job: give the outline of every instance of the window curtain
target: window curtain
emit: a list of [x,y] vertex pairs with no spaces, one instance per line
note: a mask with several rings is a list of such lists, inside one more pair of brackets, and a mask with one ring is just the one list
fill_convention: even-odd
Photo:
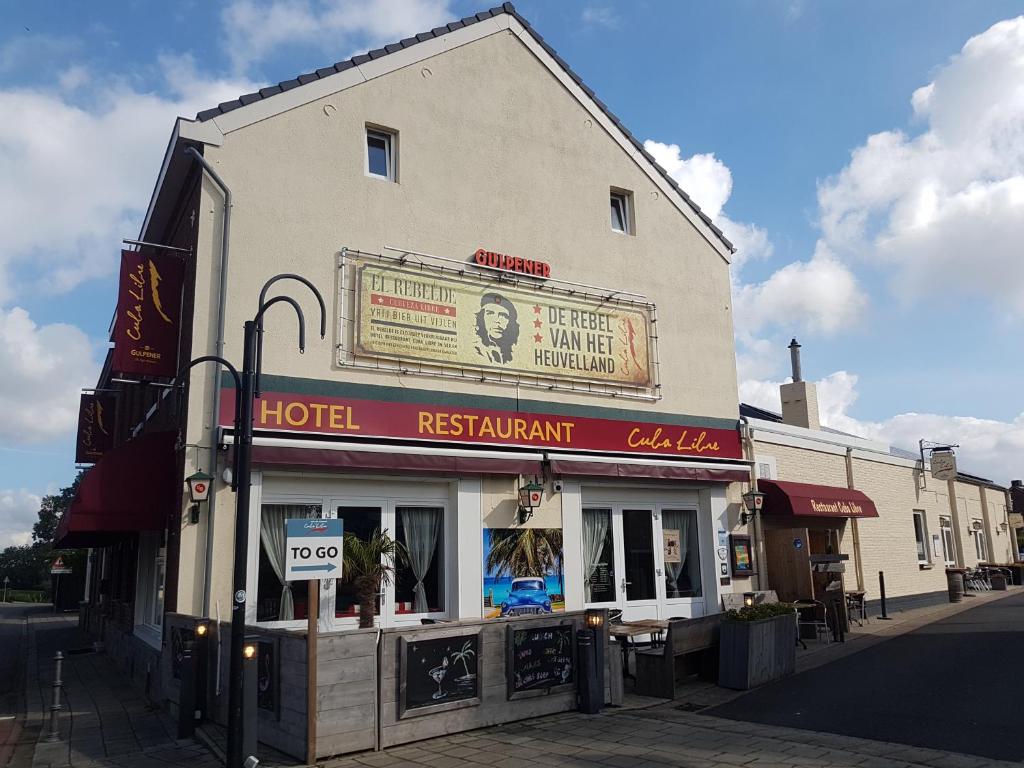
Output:
[[285,519],[307,519],[319,516],[319,508],[306,505],[272,504],[263,506],[261,511],[260,526],[260,538],[268,559],[282,587],[278,615],[278,620],[294,620],[294,604],[291,586],[284,578],[285,570],[286,540]]
[[686,570],[689,582],[688,587],[693,597],[699,597],[702,593],[702,587],[700,571],[699,544],[697,514],[694,510],[685,513],[687,534],[681,540],[681,548],[684,554]]
[[434,559],[441,525],[442,514],[440,508],[422,507],[401,507],[399,510],[404,531],[405,544],[411,569],[416,580],[415,588],[414,611],[418,613],[429,612],[429,604],[423,581],[427,575]]
[[608,530],[610,519],[610,510],[602,509],[586,509],[583,515],[583,552],[585,568],[585,582],[588,599],[592,599],[590,585],[594,572],[599,564]]
[[689,520],[693,514],[682,510],[663,510],[663,530],[674,530],[679,532],[679,539],[680,561],[675,563],[665,562],[665,569],[667,580],[667,597],[680,597],[680,592],[678,581],[684,570],[688,559],[690,538],[689,533]]

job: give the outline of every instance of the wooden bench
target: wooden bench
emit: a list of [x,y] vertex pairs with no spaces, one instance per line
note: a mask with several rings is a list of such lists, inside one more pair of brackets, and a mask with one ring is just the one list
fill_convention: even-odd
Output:
[[[717,651],[721,617],[720,613],[707,616],[694,618],[671,619],[668,623],[664,645],[659,648],[639,650],[635,654],[636,676],[636,694],[669,699],[675,699],[676,659],[700,652]],[[717,654],[712,654],[708,661],[710,666],[717,662]]]

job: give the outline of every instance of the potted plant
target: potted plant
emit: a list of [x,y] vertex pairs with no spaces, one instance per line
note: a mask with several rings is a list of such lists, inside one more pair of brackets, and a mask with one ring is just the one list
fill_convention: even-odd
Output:
[[719,655],[719,685],[728,688],[747,690],[785,677],[795,672],[797,619],[795,606],[788,603],[762,603],[726,612],[721,623]]
[[387,531],[376,528],[365,541],[352,533],[346,533],[344,537],[344,558],[343,562],[344,580],[353,584],[358,602],[360,628],[373,628],[376,600],[383,587],[390,583],[394,576],[396,565],[405,561],[405,547],[390,537]]

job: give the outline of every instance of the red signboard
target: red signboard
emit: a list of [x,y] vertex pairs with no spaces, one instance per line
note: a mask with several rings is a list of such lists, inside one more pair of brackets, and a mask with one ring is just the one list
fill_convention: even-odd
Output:
[[474,262],[481,266],[526,274],[536,277],[546,278],[550,277],[551,271],[550,265],[542,261],[521,258],[486,250],[480,247],[474,254]]
[[172,377],[177,373],[181,302],[184,277],[184,261],[180,256],[142,251],[124,250],[122,254],[117,312],[115,321],[112,369],[115,373],[159,377]]
[[75,461],[80,464],[97,462],[114,444],[114,420],[116,404],[116,397],[111,394],[96,394],[81,394]]
[[[312,395],[267,392],[255,402],[253,428],[372,438],[396,438],[479,445],[513,445],[526,447],[694,457],[736,459],[742,457],[738,430],[600,418],[492,410],[468,407],[354,399]],[[225,389],[221,402],[220,425],[232,426],[234,417],[234,389]]]

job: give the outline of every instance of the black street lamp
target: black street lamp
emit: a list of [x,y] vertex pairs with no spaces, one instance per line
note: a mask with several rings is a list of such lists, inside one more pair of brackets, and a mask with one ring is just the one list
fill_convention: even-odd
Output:
[[204,356],[192,361],[186,369],[203,362],[218,362],[232,373],[236,389],[234,434],[235,442],[232,486],[236,493],[236,509],[232,592],[231,632],[228,691],[228,715],[226,768],[242,768],[245,760],[243,733],[246,726],[244,720],[245,610],[247,599],[247,561],[254,401],[262,364],[262,339],[264,314],[272,306],[279,303],[289,303],[296,312],[299,328],[299,353],[305,352],[305,318],[299,304],[290,296],[279,296],[266,300],[266,293],[271,285],[281,280],[292,279],[306,285],[318,300],[321,313],[320,334],[322,340],[326,335],[326,305],[320,292],[308,279],[292,274],[279,274],[266,282],[261,291],[258,310],[253,320],[244,322],[243,362],[241,375],[227,360],[217,356]]

